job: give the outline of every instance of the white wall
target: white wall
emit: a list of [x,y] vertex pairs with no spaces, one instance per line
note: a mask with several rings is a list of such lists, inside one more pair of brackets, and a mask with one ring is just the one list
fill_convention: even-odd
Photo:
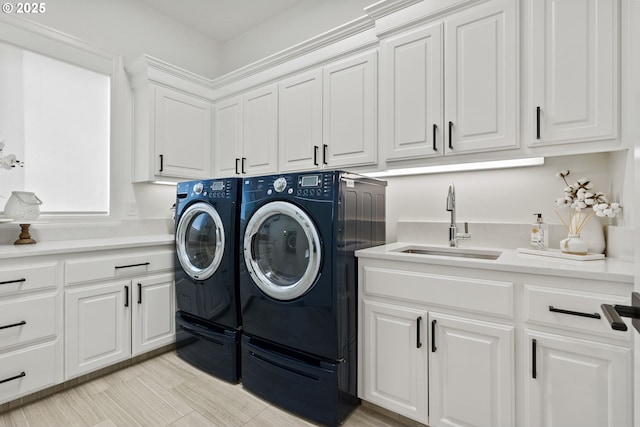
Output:
[[56,0],[46,3],[46,13],[29,15],[28,19],[93,44],[104,49],[123,56],[126,63],[145,53],[206,77],[212,78],[220,74],[219,47],[213,40],[140,2],[133,0]]
[[451,214],[446,211],[446,197],[449,183],[454,183],[456,191],[457,223],[471,222],[506,223],[517,224],[533,222],[535,213],[542,213],[547,223],[561,224],[555,213],[555,199],[561,196],[565,185],[563,181],[555,176],[557,171],[569,169],[572,174],[567,178],[570,184],[582,177],[590,178],[596,190],[605,192],[609,196],[621,192],[620,188],[611,193],[610,167],[610,153],[569,156],[545,158],[545,165],[525,168],[466,172],[387,178],[387,241],[395,241],[397,221],[449,222]]
[[306,0],[266,22],[244,33],[225,43],[221,48],[222,68],[223,73],[227,73],[295,45],[355,19],[365,15],[364,8],[378,1],[376,0]]

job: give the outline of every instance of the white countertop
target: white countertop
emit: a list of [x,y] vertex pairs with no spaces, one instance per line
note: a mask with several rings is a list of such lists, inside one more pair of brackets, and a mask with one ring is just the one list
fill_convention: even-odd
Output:
[[445,246],[433,245],[421,243],[398,242],[355,251],[356,257],[441,265],[449,265],[453,267],[462,267],[522,273],[540,274],[628,283],[634,283],[634,263],[609,257],[603,260],[577,261],[518,253],[516,249],[484,248],[461,245],[460,249],[475,249],[485,251],[498,251],[502,252],[498,259],[492,260],[478,259],[436,255],[427,255],[411,253],[402,253],[403,249],[424,247],[435,248],[449,248]]
[[170,234],[155,234],[153,235],[145,235],[122,237],[117,237],[71,240],[65,240],[45,242],[39,242],[35,244],[21,245],[0,245],[0,260],[23,257],[47,255],[54,255],[68,253],[129,248],[154,246],[166,244],[172,244],[174,241],[174,235]]

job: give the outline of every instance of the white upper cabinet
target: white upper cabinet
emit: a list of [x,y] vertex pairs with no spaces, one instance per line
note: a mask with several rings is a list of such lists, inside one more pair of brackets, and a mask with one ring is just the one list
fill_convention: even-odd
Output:
[[442,79],[443,63],[442,40],[443,24],[439,22],[419,29],[384,40],[381,44],[380,99],[380,120],[381,140],[385,141],[387,159],[406,159],[418,157],[439,156],[443,154],[442,139],[443,107],[443,83]]
[[444,39],[445,53],[445,153],[456,154],[518,147],[517,129],[518,95],[517,77],[518,63],[518,3],[512,0],[489,2],[455,14],[445,20],[445,35]]
[[134,94],[134,121],[133,182],[166,181],[174,181],[210,178],[212,171],[212,104],[209,100],[210,93],[209,81],[199,76],[156,59],[145,55],[133,63],[127,68]]
[[279,83],[279,170],[283,172],[373,164],[377,161],[376,124],[376,52],[369,52],[288,78]]
[[279,168],[281,172],[314,169],[320,167],[322,144],[322,69],[317,69],[285,79],[278,84],[279,104],[279,145]]
[[526,113],[531,124],[528,130],[530,145],[537,146],[560,143],[614,139],[618,137],[618,97],[619,89],[618,64],[619,2],[610,0],[530,0],[529,5],[531,18],[530,31],[530,90],[531,102]]
[[373,164],[377,161],[376,148],[376,89],[377,83],[375,71],[376,53],[372,52],[367,54],[348,59],[325,67],[323,73],[323,165],[327,165],[332,168],[368,164]]
[[381,42],[380,117],[381,136],[386,145],[387,160],[399,160],[505,149],[518,147],[517,129],[518,95],[518,53],[517,2],[512,0],[490,2],[457,12],[444,19],[386,39]]
[[216,177],[223,177],[253,174],[266,174],[275,173],[277,169],[277,137],[278,133],[277,120],[277,85],[270,85],[218,103],[214,106],[215,124],[214,163]]
[[173,89],[157,86],[153,89],[155,93],[155,107],[153,111],[155,116],[153,132],[156,164],[154,175],[159,178],[163,177],[195,179],[207,178],[211,169],[211,146],[212,138],[211,115],[211,102]]
[[240,174],[240,163],[242,156],[242,130],[243,126],[242,119],[242,97],[238,96],[215,104],[214,109],[215,139],[214,137],[214,163],[215,167],[214,174],[217,177],[225,177]]
[[248,174],[268,174],[277,172],[278,150],[278,92],[277,85],[272,85],[257,89],[244,95],[243,116],[243,162],[241,172]]

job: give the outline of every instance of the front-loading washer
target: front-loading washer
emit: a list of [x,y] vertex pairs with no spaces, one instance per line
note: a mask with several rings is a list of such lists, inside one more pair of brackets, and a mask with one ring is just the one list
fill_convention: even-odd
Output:
[[239,357],[239,344],[241,325],[239,306],[237,247],[239,226],[240,188],[241,182],[236,178],[227,178],[184,182],[177,184],[175,240],[176,253],[175,268],[177,350],[178,356],[190,363],[214,375],[231,382],[238,382],[240,370]]
[[319,422],[331,425],[340,423],[356,402],[357,276],[355,250],[385,243],[385,192],[386,182],[342,171],[319,171],[244,178],[242,186],[241,221],[240,292],[243,323],[242,356],[243,385],[249,390],[285,408]]

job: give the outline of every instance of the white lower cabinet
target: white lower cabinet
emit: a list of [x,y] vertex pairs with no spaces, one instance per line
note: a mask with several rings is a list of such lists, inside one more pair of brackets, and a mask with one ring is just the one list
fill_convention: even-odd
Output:
[[132,355],[136,356],[171,342],[175,341],[174,298],[174,274],[165,274],[142,279],[136,282],[137,299],[132,305]]
[[514,425],[515,396],[514,391],[514,327],[455,316],[436,313],[429,313],[430,332],[429,356],[429,425],[433,427],[438,426],[468,426],[509,427]]
[[426,422],[427,418],[427,358],[426,333],[423,328],[427,321],[427,314],[425,310],[414,309],[393,304],[363,301],[364,319],[366,325],[363,352],[363,362],[366,367],[365,376],[363,380],[364,388],[362,392],[364,399],[410,418]]
[[0,405],[59,383],[63,380],[63,341],[61,288],[62,284],[62,270],[59,263],[52,257],[32,257],[25,260],[8,259],[0,260]]
[[66,347],[65,358],[67,379],[122,361],[130,357],[131,341],[131,327],[130,292],[131,282],[127,280],[99,285],[93,285],[65,291],[65,337]]
[[173,342],[175,338],[174,314],[175,310],[174,272],[159,273],[163,270],[172,270],[172,250],[133,251],[126,257],[109,255],[67,260],[67,287],[65,291],[65,378],[69,379],[113,364]]
[[634,330],[626,318],[629,331],[613,331],[602,313],[601,304],[629,305],[630,283],[494,270],[382,259],[364,256],[368,253],[365,249],[358,260],[360,322],[359,327],[359,366],[358,389],[360,398],[431,427],[447,426],[526,427],[627,427],[633,426],[631,334]]
[[625,347],[530,330],[525,330],[524,336],[526,348],[528,374],[526,380],[524,405],[526,426],[535,427],[607,427],[630,426],[632,402],[631,349]]

